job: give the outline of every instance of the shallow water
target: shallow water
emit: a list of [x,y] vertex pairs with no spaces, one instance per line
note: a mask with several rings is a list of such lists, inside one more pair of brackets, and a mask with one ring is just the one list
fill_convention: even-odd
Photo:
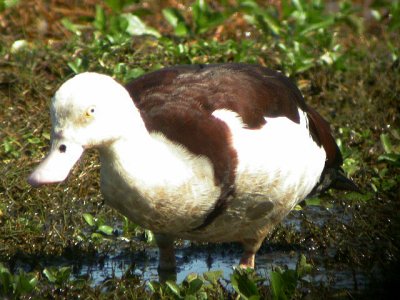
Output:
[[[81,267],[75,270],[75,276],[87,276],[92,279],[92,285],[98,285],[102,283],[106,280],[113,277],[120,278],[132,267],[133,273],[141,277],[146,281],[159,280],[157,271],[158,259],[158,252],[156,248],[151,248],[140,254],[126,252],[115,255],[111,255],[105,259],[103,263],[82,263]],[[233,266],[237,265],[241,253],[239,247],[230,247],[230,245],[222,245],[216,249],[210,249],[206,246],[202,247],[196,247],[196,251],[189,246],[178,249],[176,254],[178,267],[177,274],[177,282],[180,283],[191,273],[196,273],[200,274],[212,270],[222,270],[224,278],[228,280],[233,271]],[[361,272],[355,273],[351,270],[347,269],[343,269],[339,266],[327,270],[323,267],[315,264],[318,259],[318,255],[313,255],[314,269],[312,275],[308,275],[305,279],[311,282],[324,284],[334,288],[344,288],[348,289],[361,288],[367,284],[366,277]],[[267,279],[274,266],[286,266],[290,269],[295,269],[298,257],[303,251],[272,250],[271,252],[263,253],[256,256],[256,272]]]
[[[335,288],[358,289],[366,286],[367,280],[365,275],[340,265],[334,267],[330,266],[328,270],[323,266],[323,255],[317,251],[308,251],[304,249],[281,249],[277,246],[272,245],[267,247],[263,247],[256,257],[256,271],[267,279],[274,266],[286,266],[291,269],[295,269],[300,253],[312,258],[314,267],[313,275],[309,275],[304,279],[316,283],[320,283]],[[149,248],[144,251],[137,253],[127,250],[108,256],[100,263],[82,263],[81,267],[75,269],[75,276],[87,276],[92,279],[93,285],[97,285],[114,276],[118,278],[129,270],[147,281],[159,280],[157,271],[158,261],[158,248]],[[234,244],[208,245],[198,246],[185,242],[183,247],[176,249],[177,265],[177,282],[182,282],[191,272],[200,274],[212,270],[222,270],[224,278],[228,280],[233,271],[233,267],[238,264],[241,254],[240,246]],[[332,209],[327,209],[317,206],[307,206],[303,212],[312,217],[313,222],[322,226],[328,218],[333,216],[339,218],[342,223],[346,223],[352,218],[348,214]],[[300,230],[301,223],[300,212],[293,212],[284,221],[285,225]],[[336,249],[332,249],[328,252],[334,253]]]
[[[40,258],[33,263],[20,259],[13,268],[22,268],[29,271],[39,264],[43,268],[51,266],[59,267],[64,266],[72,266],[74,278],[82,277],[91,279],[92,286],[100,285],[108,279],[121,277],[127,272],[140,276],[144,281],[159,280],[157,269],[158,263],[158,251],[156,247],[152,247],[139,251],[135,251],[130,248],[129,243],[120,243],[121,247],[117,248],[114,253],[98,254],[92,257],[87,256],[78,258],[73,255],[69,257]],[[311,275],[307,275],[304,279],[314,283],[320,283],[332,288],[361,289],[367,285],[366,276],[359,271],[354,271],[347,266],[335,265],[325,269],[323,261],[325,255],[333,256],[337,249],[332,248],[323,253],[317,250],[310,249],[297,245],[291,245],[290,249],[278,245],[270,244],[266,241],[256,256],[256,270],[263,278],[268,278],[270,273],[275,266],[285,266],[294,270],[300,254],[305,254],[308,260],[312,260],[314,269]],[[241,246],[234,244],[225,244],[217,245],[213,244],[199,245],[184,242],[182,247],[176,249],[177,267],[177,283],[182,282],[191,272],[200,274],[212,270],[222,270],[224,278],[228,280],[233,271],[233,267],[238,264],[241,254]],[[334,208],[327,209],[320,206],[307,206],[303,211],[294,211],[284,220],[283,225],[291,227],[300,234],[302,218],[302,212],[317,225],[322,226],[328,219],[333,217],[343,224],[347,223],[352,218],[349,214]],[[265,284],[269,284],[267,279]]]

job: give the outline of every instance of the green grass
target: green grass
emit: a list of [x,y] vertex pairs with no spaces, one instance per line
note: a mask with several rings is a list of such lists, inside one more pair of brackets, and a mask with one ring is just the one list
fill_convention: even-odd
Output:
[[[387,293],[398,284],[397,273],[400,246],[399,191],[400,122],[399,117],[400,74],[399,49],[400,1],[378,1],[369,8],[371,19],[363,18],[362,8],[348,1],[339,1],[334,14],[325,8],[324,1],[312,0],[282,1],[281,7],[266,6],[257,1],[187,1],[181,7],[162,6],[156,1],[98,1],[61,16],[53,31],[42,33],[36,32],[37,21],[46,16],[38,7],[38,20],[24,15],[26,3],[0,2],[4,32],[0,40],[0,297],[62,298],[79,296],[88,299],[109,298],[200,299],[265,297],[275,299],[302,298],[306,289],[310,297],[377,296]],[[36,266],[30,270],[19,270],[13,267],[21,256],[31,258],[63,255],[70,253],[85,255],[106,253],[120,245],[113,234],[116,229],[130,242],[131,251],[150,247],[152,235],[104,205],[99,190],[97,153],[90,153],[78,164],[66,183],[34,190],[26,182],[27,175],[48,150],[50,125],[48,111],[49,100],[59,85],[74,74],[88,70],[109,74],[124,83],[149,71],[176,64],[240,62],[256,63],[280,70],[291,77],[301,89],[307,101],[329,120],[345,159],[344,169],[362,188],[365,194],[330,192],[322,197],[308,200],[305,204],[329,208],[338,207],[353,216],[347,224],[332,216],[322,227],[306,215],[302,216],[300,233],[289,226],[280,226],[271,234],[270,243],[281,245],[300,244],[306,258],[299,259],[297,271],[280,266],[267,279],[250,272],[234,273],[227,283],[216,270],[207,274],[194,274],[181,283],[146,283],[128,271],[123,278],[113,278],[99,286],[91,287],[89,278],[72,278],[69,267],[47,268]],[[299,265],[308,266],[309,262],[313,268],[341,265],[346,270],[361,270],[371,276],[367,289],[336,290],[327,282],[324,286],[303,280]],[[323,255],[333,247],[336,254],[317,262],[309,261],[316,251]],[[79,11],[89,12],[80,16]]]

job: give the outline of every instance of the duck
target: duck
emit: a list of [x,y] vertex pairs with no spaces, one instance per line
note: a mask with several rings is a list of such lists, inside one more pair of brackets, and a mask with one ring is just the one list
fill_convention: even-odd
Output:
[[327,121],[315,110],[306,104],[301,92],[291,80],[280,72],[258,65],[239,63],[217,64],[181,65],[168,67],[145,74],[124,85],[109,76],[93,72],[80,73],[69,79],[60,86],[51,101],[50,110],[52,128],[49,152],[28,177],[28,183],[35,187],[64,181],[86,149],[98,149],[100,162],[100,188],[105,202],[135,223],[153,232],[159,251],[159,270],[176,270],[174,243],[176,239],[215,243],[239,242],[244,249],[239,265],[244,268],[255,268],[255,254],[266,237],[296,205],[308,197],[332,188],[358,191],[356,184],[346,176],[342,168],[343,159]]

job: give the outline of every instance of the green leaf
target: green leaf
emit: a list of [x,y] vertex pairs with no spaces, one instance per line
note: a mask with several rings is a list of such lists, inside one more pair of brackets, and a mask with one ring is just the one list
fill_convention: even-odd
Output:
[[385,152],[388,154],[392,153],[392,149],[393,147],[388,134],[381,134],[380,137],[381,142]]
[[83,215],[82,215],[84,219],[89,226],[95,226],[96,224],[94,217],[91,214],[87,213],[83,213]]
[[370,192],[366,192],[361,194],[357,192],[349,192],[347,193],[342,195],[342,196],[344,200],[357,201],[365,201],[363,202],[369,201],[375,198],[375,197],[374,193]]
[[57,267],[52,267],[46,268],[43,270],[43,274],[45,275],[49,282],[53,283],[60,284],[60,285],[69,280],[70,275],[72,271],[71,267],[67,266],[65,266],[58,269]]
[[116,40],[118,40],[118,37],[125,34],[131,34],[128,31],[129,22],[128,18],[124,15],[117,15],[115,16],[110,16],[108,20],[109,28],[108,32],[109,31],[112,37]]
[[207,3],[203,0],[197,0],[192,6],[193,18],[195,25],[195,33],[204,33],[208,30],[220,24],[225,20],[226,20],[227,16],[219,12],[213,11],[208,7]]
[[190,281],[188,290],[188,294],[192,294],[193,295],[197,293],[201,288],[203,284],[203,281],[201,279],[197,278]]
[[276,268],[276,271],[272,271],[270,275],[270,282],[272,291],[273,299],[285,300],[286,299],[291,299],[294,294],[297,285],[298,279],[296,271],[289,269],[284,271],[280,268]]
[[91,238],[94,240],[99,240],[99,241],[103,240],[103,235],[100,233],[95,232],[91,234]]
[[167,280],[165,283],[169,288],[176,296],[181,297],[180,293],[180,289],[178,285],[174,282],[170,280]]
[[311,197],[313,198],[309,198],[305,200],[306,204],[310,206],[320,206],[321,204],[321,199],[317,197]]
[[162,12],[164,17],[167,21],[175,30],[175,34],[178,36],[184,36],[188,35],[190,31],[189,27],[186,23],[185,19],[182,15],[177,9],[173,8],[164,8]]
[[64,282],[68,280],[70,276],[72,271],[71,267],[67,266],[64,266],[59,269],[57,273],[57,279],[59,283],[60,283]]
[[400,165],[400,154],[390,153],[386,153],[388,154],[383,154],[378,157],[378,161],[386,161],[396,166]]
[[124,79],[127,81],[137,78],[144,74],[145,74],[145,72],[142,68],[138,67],[136,68],[134,68],[127,71]]
[[190,29],[189,28],[185,23],[181,22],[180,21],[175,29],[175,34],[178,36],[183,37],[181,36],[186,36],[190,33]]
[[162,13],[164,17],[170,25],[174,28],[176,28],[180,22],[184,22],[185,21],[183,17],[177,9],[173,8],[166,8],[162,10]]
[[185,282],[189,283],[194,280],[200,277],[199,276],[197,273],[189,273],[186,277],[184,281]]
[[29,281],[29,285],[33,287],[33,288],[37,286],[38,282],[38,278],[35,276],[33,276]]
[[75,74],[77,74],[81,72],[82,60],[82,59],[78,57],[79,58],[77,58],[72,62],[68,62],[67,64]]
[[221,270],[217,270],[213,271],[210,271],[203,273],[204,279],[213,284],[216,284],[219,279],[221,279],[222,275],[223,275],[223,271]]
[[32,275],[26,274],[25,272],[21,271],[20,271],[19,275],[15,276],[15,285],[16,283],[15,290],[16,294],[25,294],[31,292],[35,287],[36,286],[31,284],[33,283],[33,284],[37,281],[32,281]]
[[107,5],[112,9],[114,13],[120,13],[122,10],[124,6],[124,1],[122,0],[104,0]]
[[153,243],[155,242],[155,238],[153,232],[149,230],[145,230],[145,234],[146,242],[149,243]]
[[148,282],[147,285],[153,293],[158,292],[161,288],[161,287],[160,283],[155,281],[150,281],[152,282]]
[[54,269],[52,268],[46,268],[43,270],[43,274],[45,275],[49,282],[54,283],[55,283],[57,279],[54,273]]
[[300,0],[292,0],[293,5],[295,6],[296,10],[300,12],[304,12],[304,10],[302,4]]
[[252,0],[240,0],[239,3],[239,8],[240,10],[244,10],[246,12],[250,12],[252,13],[257,10],[260,10],[260,8],[256,1]]
[[125,19],[127,23],[126,30],[127,33],[134,36],[134,35],[138,35],[138,36],[147,34],[148,35],[152,35],[158,38],[161,37],[160,33],[156,30],[144,24],[140,18],[139,17],[132,14],[123,14],[119,17]]
[[299,33],[299,35],[305,35],[311,32],[323,29],[325,29],[334,24],[334,17],[330,17],[323,21],[309,25],[304,30]]
[[249,277],[249,273],[245,270],[240,269],[236,269],[232,275],[231,276],[231,282],[232,286],[239,295],[245,299],[250,299],[248,298],[252,297],[252,299],[259,299],[260,296],[255,282],[250,278]]
[[3,0],[1,1],[0,2],[0,12],[1,12],[6,9],[10,8],[16,5],[21,1],[19,0]]
[[46,139],[46,140],[50,140],[50,133],[48,132],[43,132],[42,135],[42,137]]
[[262,15],[262,18],[265,23],[268,27],[274,34],[279,35],[281,30],[280,26],[278,24],[275,19],[276,18],[271,17],[268,12],[264,12]]
[[105,32],[106,28],[106,17],[104,9],[99,5],[96,5],[95,20],[93,21],[93,25],[94,25],[96,29],[102,32]]
[[63,18],[61,21],[61,24],[68,30],[76,35],[80,36],[81,35],[80,26],[73,23],[67,18]]
[[28,142],[31,144],[39,144],[41,141],[41,139],[37,137],[31,137],[33,138],[28,138]]
[[284,286],[283,279],[281,273],[275,271],[271,271],[270,276],[270,284],[271,286],[273,299],[285,300],[288,299],[284,292]]
[[0,263],[0,295],[5,295],[10,294],[13,290],[13,284],[12,286],[13,279],[13,275],[9,272],[8,268],[4,267],[4,265]]
[[295,291],[295,289],[297,285],[298,279],[297,274],[295,270],[293,270],[289,269],[282,273],[282,277],[284,282],[285,290],[286,295],[288,295],[290,299],[291,298]]
[[98,227],[98,231],[99,231],[107,235],[112,235],[113,233],[113,229],[114,231],[113,227],[106,225],[101,225]]
[[307,264],[306,258],[304,254],[301,254],[301,255],[298,262],[296,266],[296,269],[297,277],[301,278],[302,277],[306,275],[311,273],[312,269],[312,265],[308,263]]

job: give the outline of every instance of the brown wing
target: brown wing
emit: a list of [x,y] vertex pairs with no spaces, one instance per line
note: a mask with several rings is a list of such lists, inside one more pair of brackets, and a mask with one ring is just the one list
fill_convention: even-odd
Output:
[[227,204],[227,198],[234,193],[235,172],[237,164],[237,155],[231,144],[230,132],[226,124],[220,120],[212,116],[212,112],[218,109],[227,109],[237,112],[241,117],[248,129],[257,129],[266,123],[265,117],[275,117],[284,116],[299,124],[299,108],[308,113],[311,134],[316,142],[322,145],[327,153],[327,165],[341,164],[341,155],[330,132],[329,126],[323,118],[313,110],[307,107],[299,90],[288,78],[277,72],[257,65],[237,64],[217,64],[215,65],[192,65],[171,67],[149,73],[129,83],[126,87],[141,114],[146,126],[149,131],[159,131],[171,140],[183,145],[193,153],[207,156],[211,161],[214,167],[215,182],[223,188],[214,210],[200,227],[207,225],[221,212]]
[[338,168],[342,165],[343,161],[341,153],[331,133],[330,127],[328,123],[324,120],[320,114],[313,109],[309,107],[307,113],[309,120],[309,127],[315,141],[319,144],[323,146],[327,156],[325,166],[329,168]]
[[[148,129],[161,131],[169,138],[188,147],[192,151],[197,154],[206,154],[214,164],[220,161],[220,153],[233,153],[232,149],[219,150],[204,149],[209,148],[229,147],[229,133],[220,133],[228,129],[211,115],[213,111],[224,108],[237,112],[242,118],[248,128],[256,129],[265,124],[265,117],[272,117],[285,116],[295,122],[299,122],[298,108],[308,113],[311,134],[316,142],[324,147],[327,154],[327,166],[340,166],[342,159],[339,151],[333,138],[328,124],[317,112],[306,105],[298,88],[285,76],[275,71],[257,65],[237,64],[218,64],[216,65],[192,65],[172,67],[149,73],[130,83],[126,86],[140,111]],[[231,163],[226,163],[224,167],[235,166],[235,158],[232,154]],[[224,181],[221,174],[217,176],[219,181]]]

